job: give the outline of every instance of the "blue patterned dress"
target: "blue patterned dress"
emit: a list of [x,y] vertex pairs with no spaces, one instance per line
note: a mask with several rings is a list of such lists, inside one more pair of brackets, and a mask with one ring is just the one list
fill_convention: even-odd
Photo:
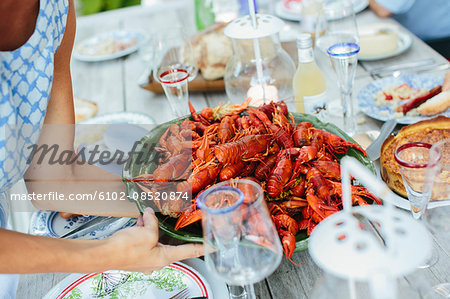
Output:
[[[15,183],[22,178],[27,166],[28,153],[27,147],[37,143],[44,119],[53,81],[54,61],[54,56],[60,45],[63,37],[67,19],[68,9],[68,0],[40,0],[40,8],[34,32],[27,42],[14,51],[0,52],[0,224],[6,223],[5,192]],[[15,293],[14,288],[5,286],[7,276],[0,276],[0,298],[13,298]],[[12,282],[13,287],[18,283]]]

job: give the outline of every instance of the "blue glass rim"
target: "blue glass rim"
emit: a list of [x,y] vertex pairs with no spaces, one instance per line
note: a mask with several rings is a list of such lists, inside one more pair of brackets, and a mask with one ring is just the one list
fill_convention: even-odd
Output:
[[[216,187],[212,186],[212,187],[205,191],[201,193],[198,197],[196,201],[197,207],[201,210],[205,211],[212,214],[222,214],[230,212],[237,208],[243,203],[244,199],[244,195],[240,189],[230,186],[220,186]],[[222,208],[208,208],[204,202],[209,195],[220,192],[224,192],[224,191],[237,194],[239,196],[237,201],[230,206]]]
[[[328,55],[335,57],[347,57],[352,56],[358,53],[359,53],[360,49],[359,45],[355,43],[337,43],[339,44],[335,44],[329,47],[327,51]],[[332,53],[333,50],[338,47],[343,47],[341,46],[346,46],[354,49],[354,50],[348,53]]]

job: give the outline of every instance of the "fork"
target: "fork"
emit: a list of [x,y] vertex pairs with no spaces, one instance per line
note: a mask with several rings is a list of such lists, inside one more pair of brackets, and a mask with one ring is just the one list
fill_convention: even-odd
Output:
[[188,297],[190,294],[190,292],[188,288],[186,288],[182,290],[173,296],[168,299],[184,299],[188,298]]

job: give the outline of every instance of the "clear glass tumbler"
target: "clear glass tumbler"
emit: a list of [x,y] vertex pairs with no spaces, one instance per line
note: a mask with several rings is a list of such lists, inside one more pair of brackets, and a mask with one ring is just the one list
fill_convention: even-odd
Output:
[[155,81],[161,83],[173,113],[175,117],[185,116],[188,112],[188,82],[193,80],[196,76],[198,71],[197,63],[194,55],[192,46],[184,31],[180,28],[172,28],[158,33],[154,38],[154,50],[153,73]]

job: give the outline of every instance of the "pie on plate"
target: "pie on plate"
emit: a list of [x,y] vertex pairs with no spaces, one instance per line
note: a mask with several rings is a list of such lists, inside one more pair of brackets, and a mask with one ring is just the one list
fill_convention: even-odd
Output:
[[394,153],[397,148],[402,145],[411,142],[421,142],[433,144],[444,139],[450,138],[450,118],[442,115],[431,119],[422,121],[403,127],[396,136],[390,135],[384,142],[381,148],[380,167],[382,179],[386,182],[391,189],[402,196],[407,197],[406,191],[401,178],[399,166],[394,158]]

